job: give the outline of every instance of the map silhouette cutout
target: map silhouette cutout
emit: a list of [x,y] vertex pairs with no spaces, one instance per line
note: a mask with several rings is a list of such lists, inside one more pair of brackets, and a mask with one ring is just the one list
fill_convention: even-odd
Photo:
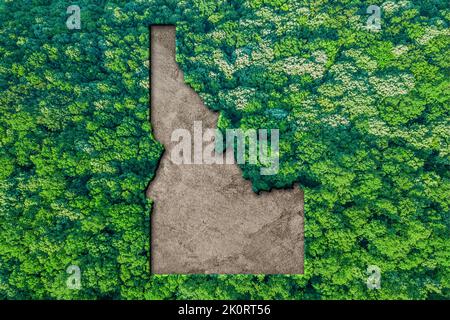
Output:
[[[303,224],[304,226],[303,193],[296,185],[291,189],[275,190],[258,194],[252,191],[251,182],[242,178],[242,174],[237,164],[176,164],[171,161],[170,154],[176,143],[171,141],[172,132],[177,129],[188,129],[192,135],[194,121],[201,121],[204,128],[217,128],[218,114],[208,109],[194,90],[185,84],[183,74],[175,60],[175,26],[151,26],[151,104],[150,115],[154,136],[165,148],[154,179],[147,190],[147,196],[153,200],[151,219],[151,269],[154,274],[303,274],[304,240]],[[234,151],[226,149],[225,153]]]

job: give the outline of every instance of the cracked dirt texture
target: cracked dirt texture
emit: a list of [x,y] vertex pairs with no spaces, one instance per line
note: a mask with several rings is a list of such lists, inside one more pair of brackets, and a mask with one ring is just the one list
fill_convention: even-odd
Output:
[[151,120],[155,138],[164,145],[165,149],[154,179],[147,190],[147,196],[154,200],[151,219],[151,268],[153,274],[303,274],[304,243],[303,220],[303,193],[296,185],[293,189],[277,190],[256,194],[252,190],[250,181],[244,180],[241,172],[237,165],[224,164],[200,165],[189,164],[177,165],[171,162],[170,153],[176,143],[170,141],[173,130],[180,128],[189,130],[193,136],[193,121],[203,121],[203,129],[216,127],[218,114],[208,109],[194,91],[184,83],[183,74],[175,61],[175,26],[151,26]]

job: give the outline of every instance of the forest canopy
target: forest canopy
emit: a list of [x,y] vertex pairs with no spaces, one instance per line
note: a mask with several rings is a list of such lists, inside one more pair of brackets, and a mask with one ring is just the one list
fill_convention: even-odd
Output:
[[[450,93],[450,10],[448,0],[385,1],[381,3],[381,30],[367,29],[367,7],[376,3],[356,0],[248,0],[240,1],[210,0],[82,0],[70,2],[60,0],[0,1],[0,299],[9,299],[309,299],[450,299],[449,179]],[[243,177],[252,181],[255,191],[287,187],[297,182],[305,192],[305,274],[289,276],[273,275],[194,275],[151,276],[149,267],[150,203],[144,192],[155,171],[164,148],[152,137],[149,114],[149,26],[153,24],[174,24],[177,28],[177,60],[185,73],[185,81],[199,94],[209,108],[220,112],[219,128],[280,129],[280,173],[262,177],[258,165],[242,165]],[[82,290],[71,290],[66,286],[67,266],[79,265],[82,273]],[[366,284],[368,265],[377,265],[381,271],[381,289],[371,291]],[[81,29],[67,29],[67,7],[73,3],[80,7]]]

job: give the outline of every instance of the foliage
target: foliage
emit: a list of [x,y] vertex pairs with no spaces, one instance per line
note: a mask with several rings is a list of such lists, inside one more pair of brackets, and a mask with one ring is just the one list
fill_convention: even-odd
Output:
[[[368,1],[238,0],[75,1],[81,8],[82,30],[68,30],[65,25],[67,2],[62,0],[0,1],[0,89],[0,298],[17,298],[206,299],[450,299],[449,182],[449,109],[450,103],[449,8],[446,0],[408,1],[389,1],[382,4],[382,29],[377,32],[366,29]],[[255,190],[286,187],[297,181],[305,191],[305,275],[289,276],[236,275],[232,276],[149,276],[149,202],[143,193],[155,170],[163,147],[153,139],[148,121],[148,24],[177,24],[177,59],[185,73],[185,79],[213,110],[221,110],[221,127],[280,128],[280,173],[274,176],[260,176],[254,166],[242,166],[244,177],[252,181]],[[68,290],[66,268],[73,263],[82,268],[82,291]],[[381,290],[370,290],[366,288],[367,265],[378,265],[382,271]]]

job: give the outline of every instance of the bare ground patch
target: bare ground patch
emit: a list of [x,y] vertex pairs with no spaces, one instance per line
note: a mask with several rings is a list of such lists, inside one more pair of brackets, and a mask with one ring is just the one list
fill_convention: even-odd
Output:
[[197,94],[184,83],[183,74],[175,61],[175,26],[153,26],[151,30],[151,121],[156,139],[166,147],[155,177],[147,191],[147,196],[154,200],[152,213],[151,248],[152,259],[151,264],[152,272],[156,274],[189,274],[193,273],[242,274],[303,274],[304,239],[303,228],[303,193],[298,187],[288,190],[274,190],[257,195],[253,192],[249,181],[244,180],[237,165],[177,165],[172,163],[169,156],[174,143],[170,141],[173,130],[183,128],[192,131],[194,121],[202,121],[204,127],[215,128],[218,115],[206,108]]

